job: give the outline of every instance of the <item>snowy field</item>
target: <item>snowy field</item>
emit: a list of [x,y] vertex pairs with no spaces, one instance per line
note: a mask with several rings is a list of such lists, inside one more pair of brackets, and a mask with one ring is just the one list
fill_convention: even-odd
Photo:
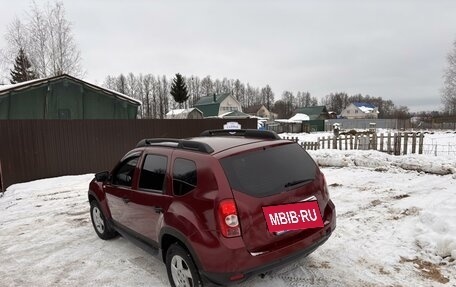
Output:
[[[311,286],[456,286],[456,158],[447,156],[436,157],[429,155],[401,156],[397,157],[378,152],[366,151],[343,151],[322,150],[309,152],[322,167],[327,179],[331,196],[337,208],[337,227],[333,235],[327,242],[308,257],[282,268],[267,273],[264,278],[255,277],[239,285],[260,287]],[[91,226],[87,196],[87,188],[93,174],[46,179],[10,186],[0,200],[0,286],[169,286],[164,264],[156,257],[147,253],[121,237],[108,241],[99,240]]]

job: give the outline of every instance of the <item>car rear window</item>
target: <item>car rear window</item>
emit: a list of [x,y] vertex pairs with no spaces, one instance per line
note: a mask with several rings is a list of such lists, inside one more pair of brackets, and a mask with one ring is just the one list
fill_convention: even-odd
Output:
[[287,144],[273,147],[268,147],[258,150],[247,152],[222,159],[221,164],[229,181],[232,188],[241,192],[257,197],[261,197],[273,195],[281,192],[290,187],[314,180],[316,171],[316,165],[308,153],[297,144]]
[[196,165],[194,161],[179,158],[175,160],[173,170],[173,191],[175,195],[184,195],[193,190],[197,185],[197,170]]

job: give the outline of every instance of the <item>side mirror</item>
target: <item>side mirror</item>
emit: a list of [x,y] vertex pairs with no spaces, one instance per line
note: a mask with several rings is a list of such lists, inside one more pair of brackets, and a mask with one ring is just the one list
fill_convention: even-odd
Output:
[[100,182],[104,182],[108,180],[109,178],[109,172],[107,171],[102,171],[104,172],[99,172],[95,174],[95,177],[96,181]]

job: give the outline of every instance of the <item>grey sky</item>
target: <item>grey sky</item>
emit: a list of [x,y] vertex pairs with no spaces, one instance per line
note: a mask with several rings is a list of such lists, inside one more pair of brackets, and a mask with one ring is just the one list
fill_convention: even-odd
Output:
[[[360,93],[392,100],[397,105],[407,105],[412,111],[441,109],[439,90],[442,85],[442,74],[446,64],[446,57],[456,36],[456,1],[266,1],[224,1],[218,0],[196,1],[157,1],[69,0],[64,2],[68,20],[73,23],[73,32],[82,54],[84,68],[87,72],[86,81],[101,84],[107,75],[149,73],[171,77],[178,72],[186,76],[238,79],[253,86],[262,87],[269,83],[278,100],[283,91],[308,91],[319,99],[332,92]],[[23,18],[31,2],[23,0],[0,0],[0,35],[6,34],[6,27],[16,16]],[[4,47],[6,41],[0,37],[0,48]]]

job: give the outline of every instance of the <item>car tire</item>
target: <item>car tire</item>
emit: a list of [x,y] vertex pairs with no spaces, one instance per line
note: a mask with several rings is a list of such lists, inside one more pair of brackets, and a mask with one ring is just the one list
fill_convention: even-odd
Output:
[[92,223],[96,233],[101,239],[106,240],[114,238],[117,234],[115,230],[111,227],[109,223],[106,219],[97,201],[93,199],[90,203],[90,212]]
[[185,249],[178,243],[173,243],[168,249],[166,253],[166,267],[169,280],[172,287],[190,287],[203,286],[198,270],[189,252]]

